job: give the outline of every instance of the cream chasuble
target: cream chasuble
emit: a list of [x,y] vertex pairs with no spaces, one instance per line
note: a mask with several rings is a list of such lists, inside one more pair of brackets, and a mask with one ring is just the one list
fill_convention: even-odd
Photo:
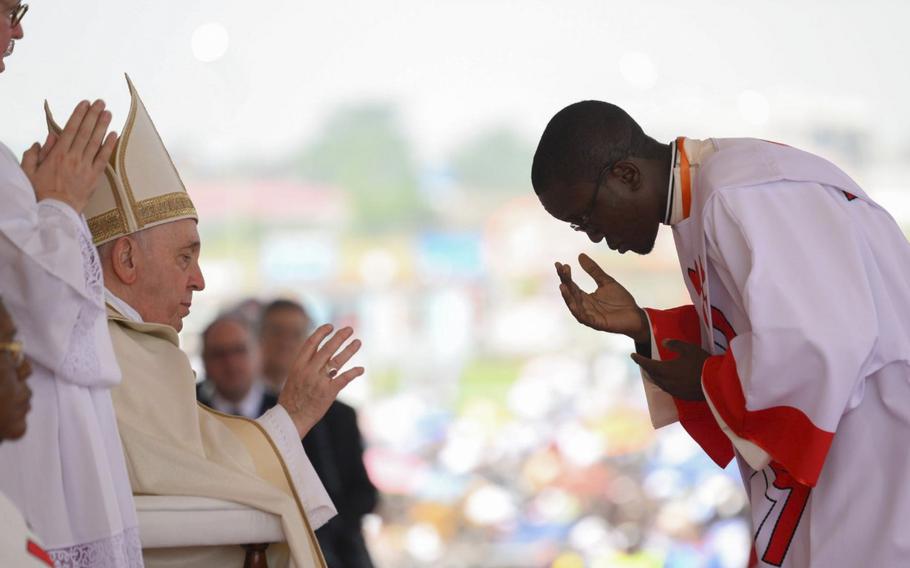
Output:
[[[232,501],[280,516],[288,543],[273,544],[268,548],[270,566],[324,567],[325,563],[286,464],[281,458],[273,441],[259,424],[247,419],[225,415],[198,404],[194,393],[195,377],[187,357],[179,347],[178,334],[170,326],[130,321],[109,306],[108,317],[114,349],[123,372],[123,382],[111,392],[134,494],[200,496]],[[148,567],[186,567],[243,566],[244,552],[241,547],[210,547],[145,550],[145,562]]]

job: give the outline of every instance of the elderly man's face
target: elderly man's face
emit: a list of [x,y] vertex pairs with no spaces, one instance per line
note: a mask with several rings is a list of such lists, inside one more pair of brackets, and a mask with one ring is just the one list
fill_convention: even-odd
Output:
[[205,282],[199,266],[200,242],[195,220],[185,219],[157,226],[143,231],[141,252],[142,256],[136,286],[135,308],[146,322],[170,325],[179,332],[182,328],[182,319],[189,314],[194,292],[204,290]]
[[235,402],[242,400],[252,387],[258,365],[258,361],[255,344],[248,329],[237,321],[224,320],[216,323],[208,329],[205,335],[203,349],[203,360],[207,379],[212,382],[219,394],[228,400]]
[[4,60],[13,40],[21,39],[24,35],[21,23],[14,27],[11,26],[11,20],[12,16],[21,2],[9,0],[0,0],[0,72],[5,71],[5,62]]

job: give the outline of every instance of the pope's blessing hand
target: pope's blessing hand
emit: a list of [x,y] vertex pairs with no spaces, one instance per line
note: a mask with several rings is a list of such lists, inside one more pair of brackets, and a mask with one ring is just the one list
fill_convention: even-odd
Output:
[[365,371],[362,367],[355,367],[340,373],[340,370],[361,347],[361,341],[354,339],[341,352],[337,352],[353,334],[353,329],[349,327],[342,328],[323,344],[333,329],[331,325],[325,324],[316,329],[314,333],[307,338],[299,353],[284,387],[281,391],[278,402],[286,409],[297,427],[299,435],[302,439],[322,417],[342,389]]

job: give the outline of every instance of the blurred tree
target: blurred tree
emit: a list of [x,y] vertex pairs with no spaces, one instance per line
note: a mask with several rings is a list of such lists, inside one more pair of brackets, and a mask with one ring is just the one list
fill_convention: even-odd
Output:
[[501,126],[481,133],[456,149],[451,159],[452,170],[456,179],[466,190],[487,190],[500,193],[518,193],[527,191],[530,187],[530,172],[533,155],[533,148],[525,139],[512,129],[506,126]]
[[307,179],[324,182],[343,188],[351,195],[359,228],[373,230],[410,225],[418,221],[424,209],[418,191],[418,177],[413,155],[401,128],[397,111],[390,103],[365,103],[341,108],[328,119],[320,136],[304,150],[299,159],[299,169]]

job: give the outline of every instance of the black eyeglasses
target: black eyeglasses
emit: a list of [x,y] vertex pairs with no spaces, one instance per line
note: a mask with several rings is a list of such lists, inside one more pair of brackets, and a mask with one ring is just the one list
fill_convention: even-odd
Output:
[[595,208],[597,199],[603,176],[612,166],[615,162],[608,162],[601,170],[597,177],[593,194],[584,214],[580,217],[578,223],[570,223],[570,227],[576,231],[587,232],[589,224]]
[[11,10],[10,14],[10,18],[11,28],[17,27],[21,22],[23,18],[28,11],[29,7],[28,4],[20,4]]

